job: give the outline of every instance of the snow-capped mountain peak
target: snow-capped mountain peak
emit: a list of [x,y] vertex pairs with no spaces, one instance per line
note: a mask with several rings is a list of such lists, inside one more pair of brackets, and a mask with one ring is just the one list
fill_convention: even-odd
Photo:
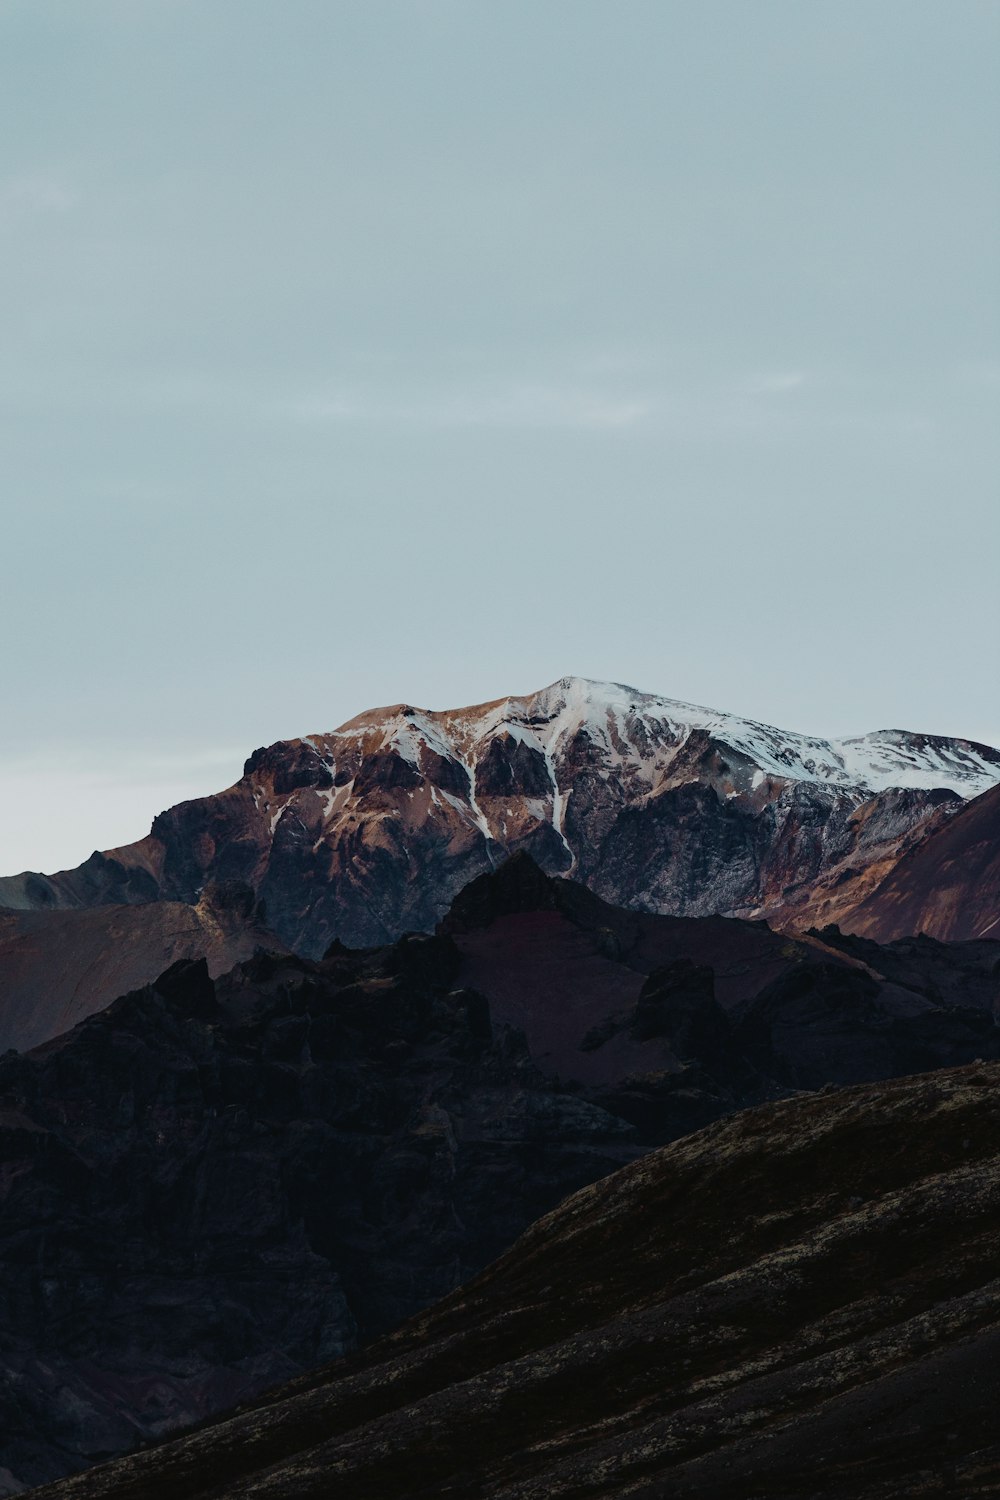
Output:
[[640,691],[624,684],[566,676],[540,691],[458,710],[426,711],[400,705],[359,716],[331,734],[314,738],[329,743],[382,730],[382,744],[418,766],[421,744],[439,755],[465,762],[474,748],[502,735],[533,748],[558,767],[563,750],[582,736],[611,765],[625,761],[663,775],[669,768],[696,731],[741,756],[764,778],[828,785],[862,798],[892,788],[945,789],[969,798],[1000,782],[1000,752],[970,741],[894,730],[841,739],[826,739],[792,732],[735,715]]

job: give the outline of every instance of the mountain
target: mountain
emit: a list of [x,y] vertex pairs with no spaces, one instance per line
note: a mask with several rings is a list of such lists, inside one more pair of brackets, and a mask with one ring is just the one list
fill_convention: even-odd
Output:
[[183,962],[41,1048],[0,1058],[0,1473],[7,1490],[51,1479],[202,1418],[378,1336],[469,1279],[568,1194],[659,1146],[750,1104],[812,1089],[1000,1056],[1000,1032],[994,1020],[996,944],[919,941],[886,947],[834,932],[793,941],[756,922],[674,918],[617,910],[572,880],[550,878],[522,854],[461,892],[435,936],[411,935],[377,951],[335,948],[321,961],[259,952],[213,981],[204,962]]
[[885,942],[918,931],[944,939],[1000,938],[1000,787],[981,794],[904,854],[869,895],[850,913],[851,930]]
[[216,1423],[40,1492],[43,1500],[311,1500],[337,1493],[359,1500],[524,1500],[630,1496],[638,1500],[908,1500],[995,1495],[1000,1489],[1000,1449],[994,1420],[1000,1394],[1000,1156],[1000,1066],[979,1064],[955,1071],[799,1097],[742,1113],[645,1157],[574,1196],[531,1228],[509,1253],[463,1289],[359,1354],[300,1379]]
[[667,914],[765,917],[788,927],[842,921],[929,830],[946,826],[966,799],[1000,783],[1000,751],[965,741],[890,730],[838,742],[810,738],[611,684],[567,677],[540,692],[456,711],[431,712],[402,705],[363,714],[336,730],[256,750],[233,788],[162,812],[140,843],[96,854],[78,869],[49,876],[30,874],[0,880],[0,904],[33,909],[197,900],[206,883],[235,880],[248,884],[263,904],[268,924],[293,950],[318,958],[335,938],[354,946],[378,945],[411,930],[431,931],[461,887],[512,853],[526,850],[550,873],[570,874],[610,902]]
[[123,993],[144,984],[178,960],[204,957],[213,977],[252,955],[258,946],[280,951],[284,945],[262,925],[251,890],[232,883],[205,887],[195,905],[166,901],[144,905],[57,910],[0,910],[0,1053],[11,1047],[24,1051],[64,1032]]

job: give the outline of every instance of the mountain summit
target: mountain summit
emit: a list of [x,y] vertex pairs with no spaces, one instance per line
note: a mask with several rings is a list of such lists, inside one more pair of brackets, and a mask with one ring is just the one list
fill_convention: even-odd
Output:
[[393,747],[416,765],[422,748],[438,751],[474,770],[469,751],[493,739],[509,737],[551,760],[582,734],[610,762],[667,774],[682,744],[698,734],[724,744],[762,774],[869,794],[894,788],[948,788],[963,796],[976,795],[1000,781],[1000,751],[968,741],[888,729],[853,738],[829,740],[788,732],[760,722],[647,693],[624,684],[568,676],[526,697],[510,697],[460,710],[426,711],[401,704],[360,714],[333,733],[305,740],[335,754],[337,742],[364,732],[381,733],[380,748]]
[[550,873],[570,874],[615,903],[673,914],[761,917],[787,925],[843,919],[872,892],[898,859],[976,795],[1000,783],[1000,751],[970,741],[891,730],[838,741],[810,737],[612,684],[568,676],[538,692],[456,710],[430,711],[403,704],[365,712],[335,730],[261,748],[250,755],[239,783],[215,796],[181,804],[157,817],[148,836],[136,844],[95,855],[75,871],[0,880],[0,903],[24,907],[59,907],[172,900],[193,903],[208,882],[239,880],[263,902],[269,927],[297,950],[318,956],[335,937],[355,946],[383,942],[408,929],[431,929],[459,888],[512,853],[525,849]]

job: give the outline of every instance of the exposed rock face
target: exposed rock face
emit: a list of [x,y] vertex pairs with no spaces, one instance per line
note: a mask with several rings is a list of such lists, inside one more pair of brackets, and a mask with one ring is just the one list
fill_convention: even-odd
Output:
[[756,922],[661,917],[615,910],[575,882],[549,878],[522,855],[462,893],[436,937],[410,935],[386,949],[353,954],[337,946],[324,961],[260,954],[213,982],[204,963],[177,964],[156,981],[31,1053],[0,1058],[0,1470],[34,1484],[206,1415],[374,1336],[469,1278],[568,1193],[657,1146],[747,1104],[798,1088],[876,1078],[916,1066],[1000,1055],[1000,1036],[992,1017],[997,978],[983,958],[993,944],[949,945],[924,940],[907,953],[833,933],[792,941]]
[[462,886],[515,851],[527,851],[550,873],[570,873],[616,904],[681,915],[765,916],[790,927],[844,920],[908,848],[937,826],[947,826],[963,800],[1000,782],[1000,751],[964,741],[887,731],[839,743],[813,739],[614,685],[569,678],[537,693],[464,710],[432,713],[402,705],[361,715],[338,730],[257,750],[234,788],[163,812],[140,843],[94,856],[79,869],[52,876],[27,875],[0,880],[0,903],[33,908],[170,900],[193,903],[207,881],[236,880],[251,884],[275,933],[298,952],[317,957],[335,937],[351,945],[377,945],[410,930],[431,930]]
[[12,1047],[23,1051],[64,1032],[123,993],[151,981],[177,960],[205,957],[213,977],[252,955],[258,945],[281,951],[283,944],[264,927],[250,887],[231,884],[207,887],[195,905],[164,901],[141,905],[55,910],[0,910],[0,1053]]
[[214,1426],[45,1490],[45,1500],[316,1500],[337,1492],[362,1500],[426,1500],[446,1494],[485,1500],[630,1496],[648,1500],[886,1500],[992,1495],[1000,1491],[1000,1451],[995,1418],[1000,1392],[1000,1066],[978,1066],[894,1083],[809,1095],[743,1113],[644,1158],[564,1202],[478,1279],[366,1351],[282,1389]]

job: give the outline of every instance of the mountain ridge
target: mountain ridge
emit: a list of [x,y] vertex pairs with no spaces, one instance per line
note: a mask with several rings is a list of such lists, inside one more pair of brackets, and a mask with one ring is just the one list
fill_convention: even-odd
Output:
[[575,875],[614,903],[674,914],[767,917],[792,928],[841,920],[871,892],[899,857],[985,788],[1000,783],[1000,751],[969,741],[890,730],[834,741],[805,736],[613,684],[565,677],[538,692],[456,710],[424,711],[406,703],[363,712],[335,730],[261,747],[248,757],[241,780],[215,796],[185,802],[157,816],[145,840],[96,854],[75,870],[0,879],[0,904],[32,908],[175,900],[194,903],[206,882],[239,880],[264,902],[268,924],[288,946],[317,956],[336,937],[354,946],[388,941],[408,929],[431,930],[461,886],[521,848],[551,873]]

